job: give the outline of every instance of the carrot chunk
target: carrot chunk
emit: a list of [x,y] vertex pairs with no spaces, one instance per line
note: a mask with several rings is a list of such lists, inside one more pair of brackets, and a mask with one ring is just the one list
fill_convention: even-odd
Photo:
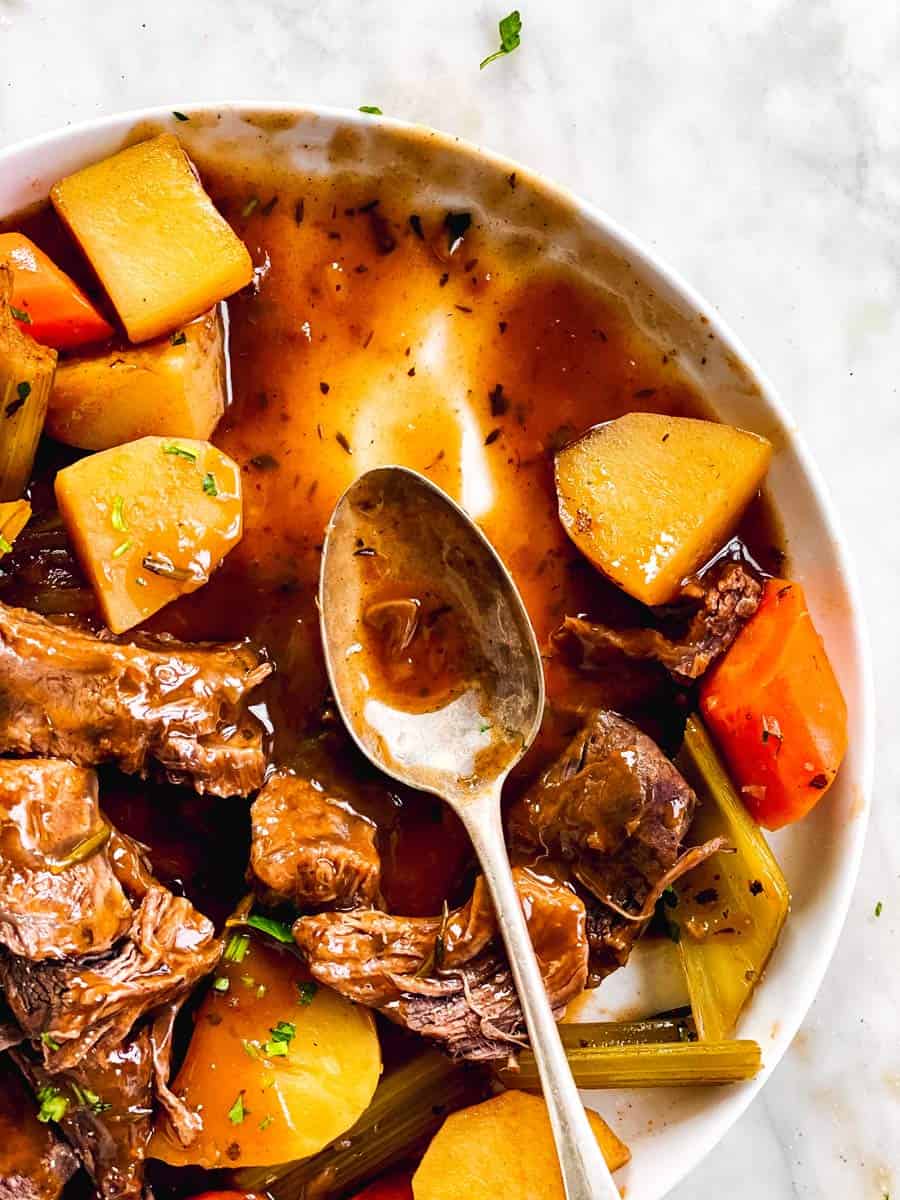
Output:
[[12,232],[0,235],[0,264],[8,265],[13,273],[11,304],[20,327],[40,343],[59,349],[69,349],[109,338],[114,331],[77,285],[32,242],[22,234]]
[[413,1200],[410,1172],[406,1171],[383,1176],[354,1197],[353,1200]]
[[806,815],[831,786],[847,748],[847,707],[821,639],[810,617],[802,588],[798,584],[775,578],[767,582],[761,606],[701,688],[701,709],[708,726],[729,765],[745,804],[758,823],[775,830]]

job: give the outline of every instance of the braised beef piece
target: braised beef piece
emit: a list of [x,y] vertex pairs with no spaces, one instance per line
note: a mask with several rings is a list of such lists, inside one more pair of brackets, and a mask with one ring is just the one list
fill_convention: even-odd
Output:
[[58,1137],[52,1125],[38,1121],[35,1098],[9,1056],[4,1054],[0,1059],[0,1200],[58,1200],[65,1184],[78,1168],[78,1160],[69,1146]]
[[374,902],[379,892],[380,860],[375,844],[375,824],[354,812],[346,800],[323,789],[322,785],[299,776],[277,772],[268,781],[252,805],[252,846],[247,878],[265,903],[291,902],[297,908],[323,907],[347,907]]
[[699,583],[686,590],[689,596],[696,592],[702,602],[680,637],[672,638],[654,628],[618,630],[601,623],[570,617],[566,618],[555,638],[575,637],[594,665],[598,656],[622,654],[631,659],[658,661],[677,683],[688,684],[700,677],[714,661],[726,651],[749,618],[757,611],[762,595],[762,586],[741,562],[729,560],[708,572]]
[[112,830],[99,811],[96,773],[63,760],[29,759],[25,760],[0,760],[0,943],[16,955],[35,960],[104,952],[127,931],[132,919],[132,905],[118,876],[129,857],[137,858],[140,872],[140,854],[130,841],[112,837]]
[[[499,940],[495,914],[483,879],[478,879],[472,898],[462,907],[438,917],[404,918],[372,909],[323,913],[299,918],[294,926],[294,938],[308,960],[313,977],[355,1001],[377,1009],[393,1021],[442,1044],[453,1057],[481,1060],[506,1058],[525,1035],[523,1018],[505,954]],[[516,869],[515,878],[552,1007],[558,1018],[586,982],[588,953],[584,904],[570,889],[524,869]]]
[[719,839],[680,856],[681,845],[692,820],[696,799],[691,788],[651,738],[623,717],[603,709],[594,712],[557,761],[550,765],[509,812],[508,825],[512,851],[518,860],[529,862],[548,857],[566,863],[572,875],[600,904],[588,904],[588,934],[591,946],[591,981],[592,985],[623,964],[654,911],[659,896],[674,879],[723,846]]
[[114,761],[124,772],[146,775],[151,766],[173,782],[190,784],[198,791],[221,795],[244,795],[262,786],[266,765],[262,724],[247,709],[248,695],[273,669],[248,643],[186,644],[164,636],[138,635],[129,642],[98,636],[81,627],[54,623],[33,612],[0,605],[0,750],[14,754],[67,758],[82,766]]
[[152,1130],[153,1092],[152,1052],[149,1031],[143,1026],[124,1040],[108,1039],[95,1046],[86,1060],[75,1069],[50,1074],[34,1055],[25,1051],[13,1052],[17,1062],[39,1098],[50,1096],[64,1111],[56,1118],[59,1127],[89,1173],[102,1200],[139,1200],[143,1192],[143,1166],[146,1147]]
[[140,1018],[184,995],[217,963],[222,948],[210,922],[188,902],[153,882],[135,912],[126,936],[106,953],[96,958],[34,961],[7,954],[0,958],[0,980],[15,1019],[30,1038],[40,1039],[44,1064],[52,1073],[82,1064],[98,1044],[122,1041]]

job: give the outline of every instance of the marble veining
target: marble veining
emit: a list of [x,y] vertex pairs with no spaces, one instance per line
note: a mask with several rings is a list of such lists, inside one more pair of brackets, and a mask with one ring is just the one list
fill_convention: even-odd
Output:
[[0,0],[0,144],[94,116],[142,105],[244,97],[342,105],[377,104],[387,113],[436,126],[508,153],[594,201],[648,242],[716,304],[769,373],[801,427],[829,484],[861,578],[876,660],[880,741],[875,806],[862,872],[839,949],[812,1011],[772,1080],[732,1132],[673,1194],[674,1200],[841,1197],[845,1200],[882,1200],[900,1193],[900,767],[887,752],[898,727],[892,702],[900,689],[895,627],[900,541],[896,459],[900,446],[900,82],[900,8],[883,0],[860,7],[854,0],[699,0],[689,5],[656,0],[522,0],[523,38],[519,52],[479,73],[478,61],[496,45],[496,22],[509,5],[392,0],[258,0],[254,4],[128,0]]

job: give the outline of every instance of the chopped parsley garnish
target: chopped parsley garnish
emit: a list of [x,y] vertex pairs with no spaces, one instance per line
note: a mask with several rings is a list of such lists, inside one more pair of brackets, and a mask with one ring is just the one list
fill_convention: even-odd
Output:
[[883,911],[883,902],[879,900],[875,906],[874,913],[875,917],[880,917]]
[[12,551],[12,544],[0,533],[0,553],[5,554]]
[[121,495],[116,495],[113,500],[111,512],[111,523],[114,529],[118,532],[127,532],[128,528],[124,513],[124,497]]
[[225,949],[224,956],[225,961],[241,963],[243,960],[249,947],[250,939],[248,935],[238,934],[231,937]]
[[47,1032],[43,1032],[40,1036],[41,1043],[53,1052],[60,1048],[60,1043]]
[[488,732],[491,728],[491,724],[481,724],[479,727],[479,733],[484,734]]
[[189,448],[181,446],[176,443],[169,443],[163,446],[163,451],[165,454],[172,455],[183,458],[195,464],[198,457],[197,452]]
[[259,205],[259,198],[254,196],[247,201],[241,211],[241,216],[245,218],[249,217]]
[[246,924],[251,927],[267,934],[283,944],[293,944],[293,938],[291,927],[287,924],[264,916],[254,915],[247,919]]
[[238,1095],[234,1102],[228,1111],[227,1115],[230,1122],[235,1125],[242,1123],[247,1112],[244,1106],[243,1099],[244,1094],[242,1090]]
[[279,1057],[288,1055],[290,1044],[296,1033],[296,1027],[292,1022],[280,1021],[270,1029],[271,1038],[263,1045],[263,1053],[270,1057]]
[[117,559],[126,553],[133,545],[133,539],[129,538],[119,544],[112,552],[112,558]]
[[486,57],[480,64],[480,69],[482,69],[497,59],[507,55],[519,47],[521,39],[522,20],[518,10],[514,10],[499,21],[500,46],[498,50]]
[[186,122],[189,120],[188,116],[183,113],[179,111],[173,110],[172,114],[175,119],[180,122]]
[[56,1086],[46,1085],[37,1090],[37,1098],[39,1105],[38,1120],[44,1123],[61,1120],[69,1108],[69,1101]]
[[271,1126],[274,1121],[274,1118],[270,1113],[260,1122],[258,1127],[260,1132],[264,1132]]
[[224,976],[219,976],[214,980],[213,989],[218,992],[224,993],[228,991],[230,986],[230,980]]
[[82,1107],[88,1109],[95,1114],[99,1114],[108,1110],[112,1107],[110,1103],[102,1101],[99,1095],[89,1088],[79,1086],[73,1083],[71,1087],[77,1103]]
[[371,115],[383,115],[382,111],[379,106],[367,105],[362,105],[358,107],[360,112]]
[[205,494],[214,497],[218,495],[218,487],[214,475],[209,471],[205,476],[203,482],[203,490]]
[[177,346],[185,344],[187,340],[186,333],[182,330],[181,330],[170,335],[170,341],[173,346]]
[[31,324],[32,320],[30,314],[26,311],[18,308],[10,304],[9,308],[12,316],[16,320],[26,324]]
[[318,989],[318,985],[313,981],[297,982],[298,998],[298,1003],[302,1006],[310,1005]]

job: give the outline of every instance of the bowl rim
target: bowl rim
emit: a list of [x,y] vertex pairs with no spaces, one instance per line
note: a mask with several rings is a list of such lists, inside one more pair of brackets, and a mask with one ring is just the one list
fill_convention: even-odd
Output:
[[113,112],[40,133],[0,148],[0,170],[13,166],[20,156],[39,153],[94,134],[128,129],[142,122],[170,122],[176,112],[188,117],[224,113],[237,117],[270,115],[318,118],[364,129],[374,121],[401,136],[427,138],[430,144],[460,152],[506,174],[517,173],[538,193],[569,207],[581,223],[591,225],[614,249],[637,260],[642,268],[706,319],[708,327],[750,372],[759,389],[753,402],[770,411],[783,431],[785,443],[796,456],[839,564],[848,599],[847,620],[851,655],[856,664],[859,687],[859,767],[851,782],[860,798],[858,813],[847,828],[845,858],[836,893],[807,964],[789,1019],[783,1022],[767,1047],[766,1064],[756,1078],[732,1092],[732,1102],[706,1113],[706,1127],[667,1178],[666,1192],[678,1185],[719,1142],[750,1105],[782,1059],[820,989],[848,915],[859,874],[872,805],[875,746],[875,694],[870,642],[857,572],[824,478],[803,436],[767,374],[725,320],[666,259],[593,202],[521,162],[469,140],[421,123],[334,106],[265,99],[179,101]]

